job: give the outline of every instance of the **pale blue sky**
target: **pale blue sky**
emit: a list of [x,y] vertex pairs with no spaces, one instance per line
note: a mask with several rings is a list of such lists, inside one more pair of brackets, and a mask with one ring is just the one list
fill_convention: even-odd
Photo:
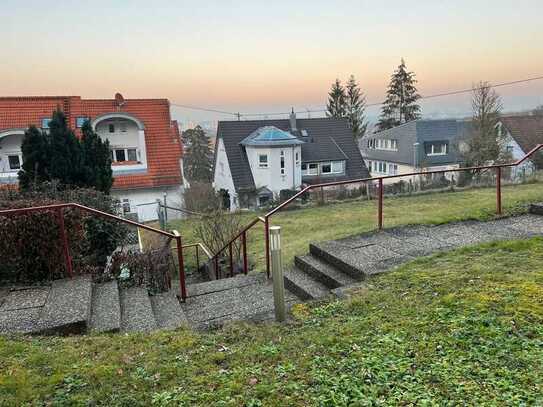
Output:
[[[0,32],[3,62],[0,68],[1,95],[76,94],[85,97],[110,97],[118,90],[128,97],[166,97],[175,102],[213,107],[231,111],[283,111],[293,105],[299,109],[323,105],[331,82],[338,76],[343,79],[354,73],[372,102],[382,100],[390,74],[402,56],[417,74],[420,93],[427,94],[467,87],[480,79],[498,82],[543,75],[543,2],[534,0],[504,1],[345,1],[154,1],[26,1],[2,0]],[[501,90],[507,110],[519,109],[543,102],[543,81]],[[425,111],[469,111],[468,98],[458,97],[435,100],[425,105]],[[179,115],[209,118],[214,115],[178,111]]]

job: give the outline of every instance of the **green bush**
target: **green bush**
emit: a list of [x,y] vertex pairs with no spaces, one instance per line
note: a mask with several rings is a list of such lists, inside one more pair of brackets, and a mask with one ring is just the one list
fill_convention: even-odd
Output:
[[[0,216],[0,283],[36,283],[64,277],[67,273],[58,219],[58,212],[51,210],[5,216]],[[70,254],[73,260],[74,272],[79,273],[100,270],[105,264],[107,258],[126,236],[127,228],[118,223],[102,219],[84,211],[69,208],[63,210],[65,227],[68,239]],[[0,209],[16,209],[64,203],[76,203],[113,214],[117,213],[118,203],[114,198],[92,189],[59,189],[55,183],[47,183],[34,190],[22,192],[8,189],[0,191]]]

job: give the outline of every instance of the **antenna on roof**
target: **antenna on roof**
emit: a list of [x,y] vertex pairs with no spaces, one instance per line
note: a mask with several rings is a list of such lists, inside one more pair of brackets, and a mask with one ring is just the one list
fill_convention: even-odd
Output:
[[291,131],[297,131],[296,115],[292,106],[292,110],[290,114],[290,127]]
[[241,115],[238,111],[236,114],[238,122],[239,121],[241,120]]

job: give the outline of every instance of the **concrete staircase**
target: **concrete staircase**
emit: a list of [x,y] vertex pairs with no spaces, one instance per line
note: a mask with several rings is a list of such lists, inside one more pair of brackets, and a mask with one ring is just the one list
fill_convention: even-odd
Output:
[[4,289],[0,293],[0,333],[49,334],[80,334],[90,332],[147,332],[159,329],[174,329],[187,324],[187,319],[176,296],[171,292],[150,296],[144,287],[119,288],[117,281],[95,284],[88,275],[75,278],[53,281],[50,286],[13,288],[9,290]]

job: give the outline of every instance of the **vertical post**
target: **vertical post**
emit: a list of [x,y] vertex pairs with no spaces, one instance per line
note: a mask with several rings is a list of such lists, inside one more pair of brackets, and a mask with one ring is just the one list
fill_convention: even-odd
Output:
[[269,224],[269,220],[268,216],[265,216],[265,241],[266,261],[266,269],[267,277],[269,280],[270,276],[270,250],[269,231],[270,229]]
[[196,244],[196,258],[197,268],[197,272],[200,268],[199,255],[199,246],[200,245]]
[[219,266],[218,255],[220,254],[218,254],[214,257],[214,261],[215,275],[217,281],[220,278],[219,273]]
[[281,229],[278,225],[270,228],[271,251],[272,269],[273,290],[276,321],[281,322],[285,321],[286,316],[285,293],[281,253],[281,248],[280,233]]
[[164,214],[162,210],[162,204],[159,198],[156,200],[157,204],[157,212],[159,220],[160,229],[163,230],[165,230],[165,225]]
[[379,230],[383,230],[383,179],[379,177],[378,184],[378,226]]
[[496,167],[496,198],[497,210],[497,214],[500,215],[502,214],[501,183],[501,167]]
[[243,270],[245,275],[249,274],[248,273],[248,264],[247,257],[246,238],[246,231],[243,231],[242,236],[242,247],[243,255],[242,253],[243,259]]
[[229,258],[230,276],[233,277],[234,275],[234,268],[233,257],[232,242],[230,242],[229,245]]
[[167,193],[165,193],[163,194],[164,206],[164,222],[166,223],[168,222],[167,207]]
[[180,291],[182,300],[185,301],[187,296],[186,292],[185,279],[184,260],[183,256],[182,241],[181,237],[178,232],[174,231],[176,241],[178,258],[179,271]]
[[57,208],[57,213],[60,235],[63,246],[63,250],[66,267],[67,272],[70,278],[74,277],[73,276],[72,260],[70,255],[68,241],[65,227],[63,211],[62,207]]

